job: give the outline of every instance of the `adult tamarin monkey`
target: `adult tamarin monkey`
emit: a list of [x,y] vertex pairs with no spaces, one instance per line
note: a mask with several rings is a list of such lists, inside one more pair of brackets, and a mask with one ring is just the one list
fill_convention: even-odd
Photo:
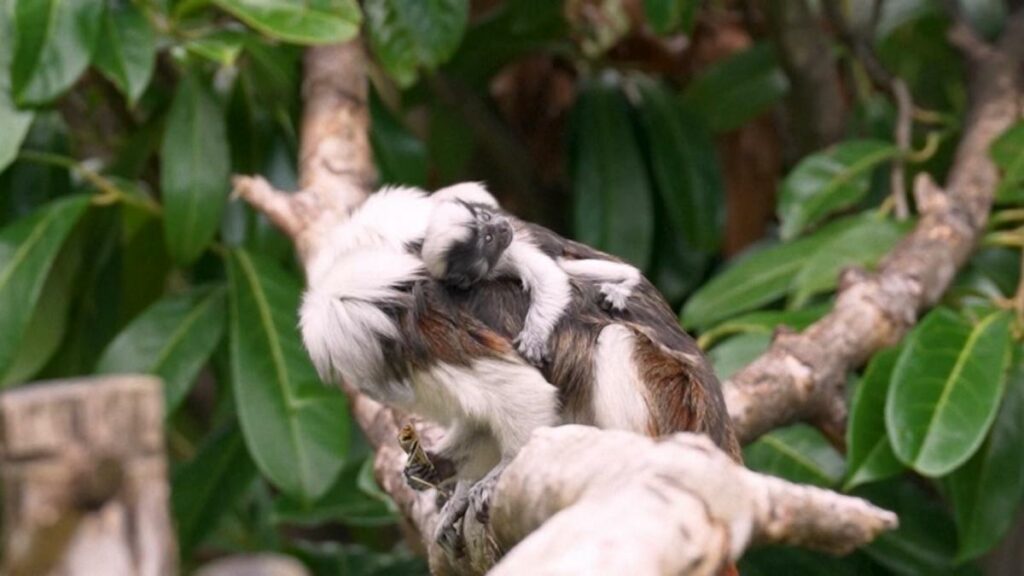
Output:
[[[430,279],[421,254],[434,207],[466,191],[442,191],[433,199],[418,190],[392,189],[373,195],[340,227],[310,265],[307,291],[300,313],[304,342],[321,376],[327,380],[345,380],[379,401],[423,415],[450,428],[437,452],[455,465],[458,480],[453,495],[442,512],[437,540],[450,551],[458,542],[457,523],[474,493],[482,502],[497,470],[517,453],[534,428],[564,422],[586,423],[656,435],[682,430],[703,432],[735,455],[737,445],[728,424],[718,384],[691,339],[682,332],[667,304],[647,281],[639,278],[623,310],[602,308],[599,283],[577,277],[570,280],[571,295],[547,342],[552,354],[542,373],[523,360],[510,343],[523,332],[532,297],[513,279],[485,274],[465,290]],[[565,268],[564,264],[592,260],[622,264],[607,255],[566,240],[542,228],[515,221],[520,230],[529,229],[532,245]]]

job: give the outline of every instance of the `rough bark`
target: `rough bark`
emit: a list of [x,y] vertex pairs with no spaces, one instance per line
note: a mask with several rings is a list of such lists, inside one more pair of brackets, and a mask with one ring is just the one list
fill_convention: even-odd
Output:
[[533,574],[630,574],[636,576],[656,576],[668,574],[716,575],[751,543],[797,545],[833,553],[846,553],[897,525],[896,515],[860,500],[813,487],[800,486],[747,470],[730,459],[705,437],[683,433],[656,440],[627,432],[599,430],[579,425],[538,430],[498,483],[491,515],[496,550],[510,550],[491,572],[496,575]]
[[64,575],[158,576],[176,574],[177,553],[168,510],[167,468],[163,450],[163,390],[159,380],[142,376],[113,376],[27,386],[0,395],[0,473],[3,489],[3,573],[11,576]]
[[[677,566],[688,559],[703,558],[688,573],[700,574],[741,553],[748,539],[723,528],[740,519],[770,539],[799,544],[813,543],[800,528],[810,526],[821,535],[838,526],[836,510],[845,506],[868,507],[863,502],[855,505],[837,495],[799,489],[781,489],[782,482],[754,475],[730,463],[729,458],[701,440],[688,440],[684,436],[663,446],[680,445],[673,451],[641,436],[576,428],[542,431],[516,461],[501,483],[495,498],[494,520],[486,527],[470,519],[466,528],[468,554],[452,565],[431,542],[437,519],[433,492],[415,493],[406,486],[402,473],[405,457],[395,440],[404,416],[347,388],[354,415],[376,453],[375,472],[380,485],[392,496],[411,528],[426,544],[434,573],[481,573],[497,561],[497,550],[511,547],[549,516],[563,523],[565,515],[573,514],[568,526],[580,531],[632,522],[651,533],[679,535],[677,528],[708,536],[709,540],[679,538],[640,539],[632,535],[620,547],[633,558],[666,556]],[[294,240],[303,259],[308,263],[329,228],[339,223],[367,195],[372,171],[366,134],[365,79],[362,74],[362,48],[356,43],[312,50],[306,59],[305,114],[303,123],[301,191],[290,195],[273,190],[262,178],[236,177],[236,192],[266,214]],[[861,519],[862,530],[843,530],[846,545],[855,545],[894,525],[893,517],[873,509]],[[612,498],[608,469],[620,470],[624,478],[637,474],[636,483],[627,485],[645,506],[632,505],[621,493]],[[575,555],[546,555],[542,564],[531,563],[531,572],[573,567],[573,573],[588,573],[586,564],[576,564]],[[530,537],[531,546],[555,550],[559,532],[548,529]],[[615,523],[595,522],[593,514],[606,515],[604,500],[618,501]],[[770,494],[797,490],[806,500],[780,499],[791,504],[764,507],[766,502],[776,502]],[[820,498],[834,503],[825,517],[813,518],[820,510],[813,505]],[[419,429],[427,446],[438,430],[422,425]],[[595,540],[575,545],[599,547],[609,537],[594,534]],[[738,481],[735,493],[707,489]],[[663,490],[651,492],[643,483],[654,481],[665,483]],[[334,73],[334,60],[346,62],[344,74]],[[681,510],[669,516],[649,513],[656,502],[658,511]],[[707,479],[704,487],[678,478]],[[747,502],[746,508],[735,506],[733,500]],[[565,496],[578,495],[578,505]],[[649,459],[642,455],[647,449],[654,451]]]
[[741,443],[747,443],[777,427],[799,421],[812,422],[840,443],[846,415],[843,387],[847,373],[863,364],[876,351],[896,343],[915,323],[920,313],[938,301],[970,254],[984,228],[998,181],[998,171],[987,155],[990,142],[1018,119],[1022,93],[1018,75],[1020,61],[1024,52],[1024,20],[1018,15],[1010,21],[997,49],[971,50],[970,108],[962,138],[944,191],[927,180],[919,179],[915,191],[921,216],[916,228],[885,258],[874,275],[855,270],[844,272],[834,310],[800,334],[779,334],[768,351],[724,384],[726,401]]

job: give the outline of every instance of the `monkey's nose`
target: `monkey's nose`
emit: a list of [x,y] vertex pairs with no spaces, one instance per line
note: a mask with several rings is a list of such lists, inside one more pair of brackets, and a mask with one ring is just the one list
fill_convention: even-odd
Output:
[[511,224],[506,220],[501,220],[491,225],[492,231],[496,244],[502,249],[507,248],[510,244],[512,240],[514,232]]

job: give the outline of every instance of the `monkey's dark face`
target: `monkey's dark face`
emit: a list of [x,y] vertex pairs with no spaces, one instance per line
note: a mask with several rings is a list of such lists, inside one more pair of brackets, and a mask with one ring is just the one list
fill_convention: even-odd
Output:
[[423,257],[428,268],[435,276],[454,286],[465,289],[487,277],[513,240],[514,232],[511,222],[497,210],[483,205],[457,201],[448,203],[434,215],[424,243]]
[[468,232],[463,240],[454,242],[449,249],[447,257],[448,264],[447,281],[460,288],[467,289],[473,284],[482,280],[492,271],[513,239],[513,227],[506,217],[487,207],[477,205],[465,204],[470,217],[464,224]]

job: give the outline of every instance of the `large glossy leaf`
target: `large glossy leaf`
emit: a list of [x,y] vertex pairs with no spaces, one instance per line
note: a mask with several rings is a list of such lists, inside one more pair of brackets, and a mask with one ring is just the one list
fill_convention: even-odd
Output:
[[895,453],[903,463],[928,476],[942,476],[957,468],[978,449],[995,416],[1004,387],[1009,356],[1009,314],[1002,313],[990,315],[975,326],[947,309],[937,309],[929,314],[910,336],[896,364],[886,403],[886,428]]
[[1002,405],[986,442],[966,464],[951,475],[949,486],[956,517],[959,536],[958,560],[978,557],[997,544],[1013,523],[1024,494],[1024,453],[1020,450],[1024,443],[1024,366],[1018,358],[1008,385]]
[[739,333],[756,333],[769,335],[773,333],[780,327],[785,327],[795,330],[802,330],[825,315],[830,309],[832,305],[821,305],[799,310],[789,310],[785,311],[773,310],[756,311],[728,320],[701,334],[698,343],[703,349],[707,349],[720,339]]
[[946,505],[932,494],[927,493],[919,486],[905,480],[893,480],[860,486],[853,494],[867,499],[881,508],[895,512],[899,518],[899,525],[896,530],[884,533],[863,549],[867,554],[895,574],[902,576],[942,576],[954,574],[953,558],[956,547],[955,523],[946,509]]
[[396,518],[393,504],[389,505],[375,495],[371,495],[360,489],[360,478],[366,460],[360,461],[356,460],[346,464],[334,485],[320,498],[314,502],[304,504],[294,499],[285,497],[274,503],[274,521],[305,525],[317,525],[329,522],[340,522],[348,525],[363,526],[374,526],[394,523]]
[[585,84],[576,104],[574,134],[572,145],[575,234],[581,241],[624,258],[638,267],[645,268],[650,259],[654,229],[652,194],[631,122],[629,108],[615,78],[606,77]]
[[216,527],[219,520],[248,489],[256,477],[256,469],[246,449],[244,441],[237,425],[232,424],[208,436],[194,458],[176,471],[172,481],[172,507],[182,556],[188,558],[191,550],[198,544]]
[[858,223],[821,246],[800,270],[793,281],[793,293],[790,300],[790,307],[800,308],[814,295],[831,290],[837,285],[840,272],[847,267],[855,266],[868,267],[873,265],[893,247],[909,229],[912,223],[908,222],[901,223],[876,217],[872,214],[868,214]]
[[180,82],[170,111],[162,144],[161,179],[164,207],[165,240],[169,254],[180,264],[189,264],[200,256],[219,228],[229,189],[230,158],[223,115],[217,102],[196,77],[188,75]]
[[118,87],[131,103],[136,102],[149,83],[155,65],[156,49],[155,35],[141,8],[127,0],[116,0],[109,3],[102,20],[101,34],[102,40],[97,45],[94,63],[99,70]]
[[648,23],[658,34],[666,34],[680,29],[688,34],[694,25],[696,15],[700,2],[696,0],[643,0]]
[[0,381],[0,387],[29,381],[41,370],[57,351],[66,334],[71,306],[75,292],[75,281],[81,267],[83,251],[80,240],[73,232],[66,240],[48,273],[39,298],[10,367]]
[[194,289],[183,294],[168,296],[155,303],[127,326],[108,346],[99,360],[96,371],[100,373],[147,373],[159,376],[164,380],[165,411],[169,414],[175,410],[188,393],[198,374],[218,344],[223,334],[225,322],[225,292],[223,287]]
[[699,115],[716,133],[732,130],[748,122],[779,102],[788,90],[788,80],[778,64],[772,48],[765,44],[757,44],[746,50],[736,53],[710,67],[691,82],[683,94],[683,100],[688,109]]
[[885,429],[885,403],[893,371],[900,352],[896,347],[878,352],[873,358],[856,390],[852,401],[847,429],[848,467],[844,489],[848,490],[861,484],[890,477],[903,470],[903,466],[894,454]]
[[212,0],[216,5],[229,12],[250,26],[266,34],[289,42],[301,44],[323,44],[345,42],[356,35],[361,21],[361,13],[355,0],[306,0],[302,2],[291,0]]
[[1002,173],[1002,180],[997,190],[997,200],[1002,203],[1012,203],[1024,201],[1024,122],[1019,122],[1008,129],[993,142],[990,148],[990,155]]
[[796,425],[770,433],[744,449],[744,463],[750,469],[778,476],[794,482],[824,486],[832,486],[838,483],[843,474],[844,463],[841,457],[820,433],[815,429],[805,425]]
[[13,47],[12,33],[13,4],[11,0],[0,0],[0,173],[4,170],[14,159],[21,144],[27,134],[34,114],[29,110],[20,110],[15,107],[10,96],[10,87],[9,70]]
[[781,221],[781,234],[783,238],[792,238],[836,212],[854,205],[866,196],[869,188],[869,177],[872,170],[899,153],[898,147],[886,142],[871,140],[850,140],[804,158],[782,182],[777,212]]
[[310,502],[320,496],[333,484],[341,469],[347,449],[349,429],[346,400],[339,390],[325,386],[319,380],[301,343],[296,324],[296,313],[299,303],[299,286],[297,281],[275,265],[242,251],[235,251],[229,256],[231,378],[243,431],[249,451],[262,473],[287,494],[302,501]]
[[14,46],[11,74],[12,91],[15,102],[21,105],[45,103],[54,99],[73,84],[89,64],[99,33],[104,4],[95,0],[9,0],[14,2]]
[[460,42],[465,31],[468,19],[468,0],[365,0],[364,5],[367,21],[367,30],[371,46],[378,59],[394,80],[403,86],[411,85],[421,69],[434,70],[453,55]]
[[741,334],[728,339],[711,349],[708,356],[719,380],[724,381],[762,354],[770,345],[772,338],[770,334],[764,333],[751,333],[747,334]]
[[721,241],[725,212],[725,193],[714,144],[701,123],[684,109],[664,85],[647,79],[641,79],[636,82],[640,92],[637,105],[656,189],[668,210],[667,215],[677,234],[682,234],[688,245],[699,250],[716,251]]
[[88,198],[82,195],[53,202],[31,214],[0,230],[0,374],[6,374],[15,360],[18,350],[54,261],[67,236],[79,219],[88,203]]
[[682,311],[682,321],[685,326],[704,330],[723,320],[780,299],[791,289],[793,277],[822,246],[857,223],[857,218],[838,220],[813,235],[793,242],[753,250],[743,255],[705,285],[689,299]]

